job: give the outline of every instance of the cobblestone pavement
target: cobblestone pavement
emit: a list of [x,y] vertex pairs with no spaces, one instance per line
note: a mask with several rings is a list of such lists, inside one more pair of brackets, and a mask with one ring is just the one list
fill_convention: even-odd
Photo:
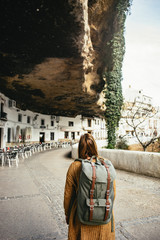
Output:
[[[0,209],[1,213],[0,232],[0,239],[5,240],[54,240],[63,240],[67,239],[67,226],[65,222],[63,206],[63,198],[66,173],[69,166],[72,161],[67,155],[70,149],[59,149],[50,151],[42,152],[20,163],[18,168],[14,167],[10,168],[6,166],[0,169]],[[116,179],[117,192],[115,204],[116,240],[160,240],[160,179],[152,178],[138,175],[117,170],[117,181]]]

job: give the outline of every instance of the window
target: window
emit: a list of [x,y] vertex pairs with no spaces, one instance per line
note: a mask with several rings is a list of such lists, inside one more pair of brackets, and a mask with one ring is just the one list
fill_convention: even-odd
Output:
[[91,119],[88,119],[88,127],[91,127]]
[[9,99],[8,102],[8,107],[11,108],[12,106],[12,100]]
[[43,119],[41,119],[41,125],[44,126],[45,124],[45,120]]
[[8,106],[9,108],[14,107],[16,107],[16,101],[9,99],[8,102]]
[[2,114],[4,110],[3,111],[4,107],[4,104],[2,103],[1,102],[0,111]]
[[77,132],[78,137],[80,134],[80,132]]
[[69,132],[64,132],[64,138],[68,138],[69,134]]
[[29,116],[27,116],[27,122],[29,125],[31,121],[31,117]]
[[54,140],[54,132],[51,132],[50,135],[50,140]]
[[51,126],[54,126],[54,121],[52,119],[51,124]]
[[22,122],[22,114],[18,114],[18,122]]
[[69,122],[69,126],[74,126],[74,122],[70,121]]

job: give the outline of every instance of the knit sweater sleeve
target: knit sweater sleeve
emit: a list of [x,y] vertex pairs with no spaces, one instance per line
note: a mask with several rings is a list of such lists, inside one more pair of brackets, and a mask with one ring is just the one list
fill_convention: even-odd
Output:
[[66,180],[64,194],[64,205],[65,215],[68,216],[69,216],[71,208],[71,204],[73,203],[75,195],[75,183],[74,168],[74,164],[72,163],[69,168],[66,176]]

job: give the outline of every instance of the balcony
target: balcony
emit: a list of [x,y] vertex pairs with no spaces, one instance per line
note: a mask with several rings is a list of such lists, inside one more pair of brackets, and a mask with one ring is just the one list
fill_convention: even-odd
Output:
[[3,121],[7,121],[7,113],[3,112],[0,112],[0,120]]
[[41,125],[41,126],[39,127],[43,129],[47,127],[45,125]]
[[95,129],[91,126],[84,126],[81,128],[85,131],[88,131],[89,132],[94,130]]

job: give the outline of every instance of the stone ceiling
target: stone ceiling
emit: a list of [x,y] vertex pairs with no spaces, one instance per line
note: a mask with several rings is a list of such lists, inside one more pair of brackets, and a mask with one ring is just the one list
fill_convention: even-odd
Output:
[[60,0],[56,1],[50,0],[0,0],[0,7],[1,11],[0,18],[0,91],[12,99],[16,100],[18,107],[47,114],[74,116],[81,114],[87,116],[97,115],[98,116],[103,115],[103,96],[102,91],[105,83],[103,79],[103,73],[106,67],[105,60],[109,55],[110,49],[106,47],[106,42],[110,40],[114,31],[114,22],[116,15],[115,9],[117,0]]

